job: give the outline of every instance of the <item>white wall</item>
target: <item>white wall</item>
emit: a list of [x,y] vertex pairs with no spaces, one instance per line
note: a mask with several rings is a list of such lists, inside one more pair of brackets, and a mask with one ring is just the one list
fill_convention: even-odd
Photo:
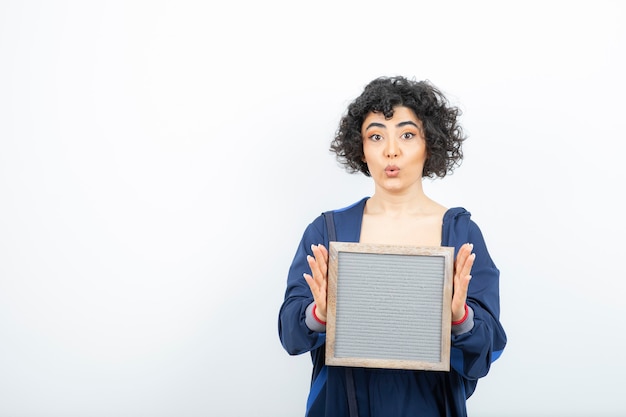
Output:
[[622,1],[554,2],[299,2],[272,0],[268,2],[140,1],[3,1],[0,10],[0,416],[303,416],[310,372],[309,356],[289,357],[277,337],[277,314],[283,295],[287,269],[304,228],[320,211],[349,204],[372,192],[368,178],[342,172],[327,149],[344,107],[375,76],[400,74],[433,81],[461,108],[467,133],[466,160],[453,176],[425,184],[431,196],[446,205],[467,207],[481,227],[501,274],[502,321],[509,335],[508,348],[467,404],[471,416],[614,416],[626,414],[623,392],[625,330],[623,239],[626,232],[622,213],[625,92],[626,7]]

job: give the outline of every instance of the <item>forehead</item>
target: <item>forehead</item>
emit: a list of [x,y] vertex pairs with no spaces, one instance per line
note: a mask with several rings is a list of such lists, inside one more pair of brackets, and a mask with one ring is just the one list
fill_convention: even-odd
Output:
[[393,117],[387,120],[382,112],[376,112],[370,111],[366,116],[361,127],[366,129],[368,125],[374,122],[377,124],[390,125],[394,125],[400,122],[411,121],[415,123],[419,126],[421,126],[421,122],[412,109],[408,107],[402,106],[397,106],[393,108]]

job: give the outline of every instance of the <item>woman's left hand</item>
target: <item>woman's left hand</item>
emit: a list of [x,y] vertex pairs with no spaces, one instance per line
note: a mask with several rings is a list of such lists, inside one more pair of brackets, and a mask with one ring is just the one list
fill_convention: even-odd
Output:
[[453,295],[451,307],[452,313],[452,321],[454,322],[462,320],[465,315],[465,308],[468,288],[471,277],[470,273],[476,255],[472,253],[473,245],[469,243],[465,243],[459,250],[455,262],[453,284]]

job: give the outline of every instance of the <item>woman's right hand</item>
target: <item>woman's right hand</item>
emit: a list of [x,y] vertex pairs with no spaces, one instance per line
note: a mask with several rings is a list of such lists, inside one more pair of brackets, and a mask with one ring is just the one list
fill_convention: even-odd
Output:
[[311,274],[304,273],[303,275],[311,290],[317,307],[315,313],[318,318],[323,321],[326,321],[327,309],[327,284],[328,262],[328,250],[321,244],[311,246],[313,256],[308,255],[307,258],[308,263],[311,270]]

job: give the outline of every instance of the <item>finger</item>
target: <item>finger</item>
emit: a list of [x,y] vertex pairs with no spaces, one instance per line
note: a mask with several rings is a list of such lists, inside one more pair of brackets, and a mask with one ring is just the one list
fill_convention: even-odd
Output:
[[453,296],[452,298],[453,310],[461,308],[466,302],[468,291],[470,281],[472,277],[470,274],[466,274],[462,275],[461,273],[455,275],[453,282]]
[[315,285],[312,291],[314,290],[321,295],[318,296],[325,300],[326,296],[327,289],[327,285],[326,264],[319,265],[321,264],[317,259],[310,255],[307,255],[307,260],[311,269],[311,278]]
[[471,279],[471,274],[464,277],[455,280],[454,290],[453,294],[452,303],[452,311],[462,315],[467,299],[468,289],[469,283]]
[[303,276],[308,285],[311,291],[314,296],[319,292],[319,286],[318,284],[310,274],[304,273]]
[[326,286],[324,282],[316,279],[310,274],[304,273],[303,276],[309,287],[313,296],[317,301],[318,297],[326,298]]
[[462,298],[463,300],[466,298],[469,286],[470,281],[472,276],[469,274],[462,276],[458,276],[454,279],[453,298],[454,299],[458,297]]
[[326,292],[319,289],[313,278],[310,274],[303,274],[305,279],[311,290],[313,297],[315,303],[317,304],[320,314],[324,317],[326,316]]
[[329,253],[327,249],[324,245],[320,244],[318,246],[320,252],[323,256],[323,260],[326,262],[328,262]]
[[312,245],[311,248],[320,269],[321,273],[325,276],[327,275],[328,265],[328,251],[323,245],[319,244],[320,245]]
[[464,262],[460,267],[456,269],[454,277],[454,291],[458,291],[464,288],[466,289],[469,284],[469,279],[471,279],[471,271],[475,258],[476,254],[471,254],[466,258]]
[[476,255],[471,252],[473,248],[472,244],[467,243],[461,247],[458,253],[455,265],[455,270],[453,282],[453,306],[458,307],[464,305],[466,300],[469,283],[471,276],[470,274]]
[[323,277],[322,271],[320,270],[320,266],[316,259],[312,256],[311,255],[307,255],[307,261],[311,270],[311,275],[314,280],[315,281],[319,284]]
[[455,268],[457,271],[461,269],[466,260],[469,256],[470,255],[473,248],[473,245],[469,243],[465,243],[467,244],[462,245],[457,254],[456,260],[455,263]]
[[459,275],[460,277],[464,277],[470,274],[476,257],[476,254],[472,253],[466,259],[461,268]]

